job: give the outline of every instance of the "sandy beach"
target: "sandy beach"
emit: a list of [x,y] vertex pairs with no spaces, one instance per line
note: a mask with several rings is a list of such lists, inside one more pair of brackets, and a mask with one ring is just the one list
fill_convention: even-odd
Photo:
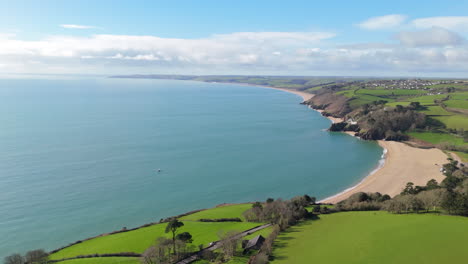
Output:
[[363,179],[359,184],[336,195],[325,199],[320,202],[335,203],[347,198],[351,195],[358,192],[379,192],[383,194],[387,194],[393,197],[401,192],[407,182],[412,182],[416,185],[425,185],[431,179],[435,179],[440,183],[445,177],[440,171],[441,165],[447,162],[447,155],[440,150],[435,148],[431,149],[422,149],[411,147],[401,142],[387,141],[378,141],[379,145],[387,150],[385,162],[383,166],[372,174]]
[[[445,177],[440,171],[441,165],[447,163],[447,155],[439,149],[423,149],[412,147],[400,142],[388,141],[379,140],[379,145],[386,150],[384,165],[380,168],[373,172],[356,185],[349,188],[338,194],[319,201],[326,203],[336,203],[347,198],[351,195],[358,192],[378,192],[392,196],[399,194],[408,182],[412,182],[416,185],[425,185],[429,180],[434,179],[440,183]],[[296,94],[302,96],[305,101],[312,98],[313,94],[286,89],[276,88],[272,88]],[[342,118],[326,117],[333,123],[342,122]],[[355,133],[346,133],[351,136]],[[317,110],[319,113],[324,112],[321,110]]]
[[310,99],[315,95],[310,93],[299,91],[293,90],[280,88],[268,87],[269,88],[283,91],[291,93],[298,95],[302,97],[304,101],[306,101]]

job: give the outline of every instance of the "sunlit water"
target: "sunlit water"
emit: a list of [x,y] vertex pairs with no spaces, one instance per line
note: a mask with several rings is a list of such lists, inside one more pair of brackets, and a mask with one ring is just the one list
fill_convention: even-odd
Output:
[[86,237],[126,227],[132,227],[191,210],[209,207],[226,202],[244,202],[280,197],[287,198],[305,193],[321,198],[334,194],[358,182],[378,164],[382,149],[375,143],[362,141],[343,134],[325,132],[330,122],[311,109],[299,104],[301,98],[296,95],[272,89],[223,84],[212,84],[197,82],[154,80],[134,80],[98,78],[64,80],[0,79],[0,258],[11,253],[38,248],[52,249]]

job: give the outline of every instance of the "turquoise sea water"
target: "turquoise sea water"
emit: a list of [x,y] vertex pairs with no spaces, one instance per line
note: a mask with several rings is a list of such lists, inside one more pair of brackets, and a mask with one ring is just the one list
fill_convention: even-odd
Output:
[[0,258],[12,253],[38,248],[52,249],[86,237],[126,227],[132,227],[191,210],[210,207],[225,202],[244,202],[281,197],[286,198],[306,193],[321,198],[332,195],[358,182],[378,164],[382,150],[376,143],[362,141],[343,134],[325,132],[331,122],[301,104],[300,96],[277,90],[234,85],[179,81],[95,78],[62,80],[0,79]]

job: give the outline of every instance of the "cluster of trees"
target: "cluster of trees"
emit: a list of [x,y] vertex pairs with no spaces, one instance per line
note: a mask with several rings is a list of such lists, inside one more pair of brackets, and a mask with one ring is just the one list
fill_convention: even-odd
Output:
[[155,245],[152,246],[145,250],[141,257],[140,262],[143,264],[166,264],[173,263],[185,257],[189,254],[196,250],[195,246],[191,244],[193,241],[192,236],[189,232],[177,233],[178,229],[185,225],[180,221],[174,218],[168,222],[165,232],[171,234],[171,238],[161,237],[157,239]]
[[42,249],[36,249],[38,250],[33,250],[29,251],[24,255],[18,254],[18,253],[5,257],[4,262],[6,264],[44,264],[48,263],[48,253],[46,252]]
[[291,200],[274,199],[270,198],[264,203],[257,202],[252,205],[252,208],[243,213],[246,220],[252,222],[269,222],[273,224],[278,225],[281,230],[284,230],[288,227],[295,224],[302,219],[306,218],[309,214],[305,207],[315,203],[315,198],[307,195],[292,198]]
[[391,198],[388,194],[383,195],[379,192],[373,193],[368,193],[360,192],[352,195],[347,199],[340,202],[336,204],[332,211],[361,211],[380,210],[382,207],[384,202],[390,200]]
[[398,105],[394,108],[383,105],[384,102],[377,101],[372,104],[367,104],[363,106],[358,110],[352,112],[348,116],[357,121],[357,125],[356,123],[341,122],[332,124],[329,130],[332,131],[348,131],[357,132],[356,135],[364,139],[371,140],[379,140],[381,139],[397,141],[407,140],[409,137],[402,132],[419,128],[424,128],[427,124],[427,119],[425,115],[416,111],[416,110],[422,107],[417,103],[413,103],[406,107]]
[[365,105],[355,117],[358,118],[358,124],[361,130],[358,134],[358,136],[364,139],[377,140],[381,139],[398,141],[407,139],[408,138],[403,132],[417,128],[423,128],[426,123],[426,116],[423,114],[415,111],[413,106],[405,107],[398,105],[394,108],[388,107],[381,105]]

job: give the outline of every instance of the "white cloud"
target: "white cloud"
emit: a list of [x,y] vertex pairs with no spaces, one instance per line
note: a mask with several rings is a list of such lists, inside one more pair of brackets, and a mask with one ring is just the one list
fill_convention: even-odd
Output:
[[385,29],[394,28],[399,26],[406,20],[406,16],[398,14],[392,14],[388,15],[375,17],[370,18],[358,24],[359,27],[364,29],[371,30]]
[[61,25],[60,26],[60,27],[68,29],[92,29],[97,27],[94,26],[83,25],[69,24],[63,24]]
[[465,41],[462,37],[455,33],[442,28],[434,27],[428,30],[408,32],[402,32],[396,35],[396,37],[403,45],[412,47],[429,46],[437,46],[460,45]]
[[410,72],[468,72],[468,47],[452,32],[440,28],[414,32],[403,32],[397,36],[402,44],[368,43],[335,46],[327,42],[336,35],[329,32],[244,32],[216,35],[198,39],[164,38],[153,36],[96,35],[87,37],[55,36],[34,41],[17,39],[13,36],[0,35],[0,62],[11,72],[58,73],[90,73],[109,74],[134,73],[225,74],[286,74],[369,75],[386,73],[390,75],[402,72],[411,76]]
[[441,16],[439,17],[429,17],[425,18],[415,19],[411,21],[411,25],[418,28],[422,28],[441,27],[447,29],[458,31],[458,30],[463,31],[468,31],[468,16]]

